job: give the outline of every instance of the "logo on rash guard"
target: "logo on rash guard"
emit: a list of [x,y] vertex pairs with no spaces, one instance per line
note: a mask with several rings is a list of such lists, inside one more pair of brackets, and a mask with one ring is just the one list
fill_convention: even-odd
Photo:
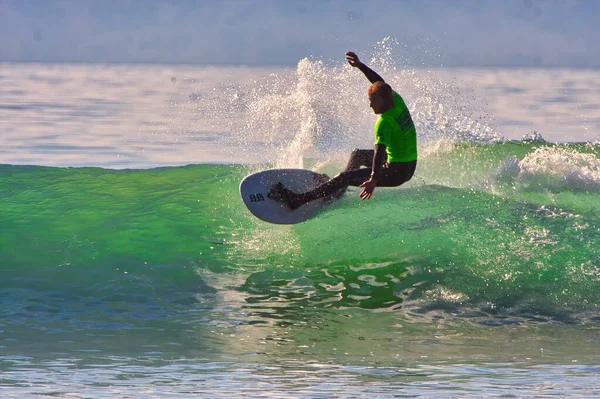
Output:
[[398,124],[403,132],[408,130],[409,129],[414,125],[411,116],[409,112],[403,112],[399,117],[395,119]]

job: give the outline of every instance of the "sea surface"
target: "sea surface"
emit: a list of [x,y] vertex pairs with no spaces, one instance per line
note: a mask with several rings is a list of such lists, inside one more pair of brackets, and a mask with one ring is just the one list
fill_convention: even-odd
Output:
[[420,158],[415,178],[401,188],[377,189],[371,201],[361,201],[355,188],[314,219],[291,227],[267,224],[251,216],[238,196],[239,181],[250,173],[270,167],[304,167],[333,175],[341,170],[352,148],[371,148],[374,117],[366,100],[367,79],[344,63],[302,59],[295,67],[267,68],[102,64],[0,64],[0,398],[600,398],[600,70],[572,69],[459,69],[406,67],[383,51],[364,58],[404,97],[418,126]]

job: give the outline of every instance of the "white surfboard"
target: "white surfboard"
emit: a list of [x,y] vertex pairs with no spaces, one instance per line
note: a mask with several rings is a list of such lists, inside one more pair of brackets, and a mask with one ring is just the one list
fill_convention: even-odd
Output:
[[268,197],[268,193],[274,185],[280,182],[287,188],[294,192],[299,193],[308,191],[320,184],[323,179],[323,175],[304,169],[271,169],[252,174],[243,179],[240,185],[240,193],[244,203],[253,215],[265,221],[277,224],[295,224],[308,220],[321,211],[335,199],[339,198],[345,189],[341,190],[332,196],[315,200],[303,205],[293,211]]

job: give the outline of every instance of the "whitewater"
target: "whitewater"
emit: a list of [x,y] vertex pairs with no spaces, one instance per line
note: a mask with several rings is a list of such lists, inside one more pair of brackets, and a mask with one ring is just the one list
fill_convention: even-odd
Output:
[[405,67],[396,49],[385,43],[363,59],[405,98],[417,126],[420,156],[415,178],[398,189],[377,189],[371,201],[361,201],[355,188],[316,218],[295,226],[269,225],[251,216],[239,198],[238,183],[248,174],[270,167],[302,167],[333,175],[341,170],[352,148],[371,148],[374,117],[366,100],[367,79],[339,60],[300,59],[296,67],[268,68],[85,64],[0,64],[0,371],[0,394],[4,397],[149,397],[275,397],[280,398],[359,397],[599,397],[597,377],[600,289],[600,143],[599,70],[537,69],[434,69]]

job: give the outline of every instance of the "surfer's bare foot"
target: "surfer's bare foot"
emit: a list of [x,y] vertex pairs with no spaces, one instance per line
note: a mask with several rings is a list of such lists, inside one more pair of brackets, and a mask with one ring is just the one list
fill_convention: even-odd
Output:
[[285,188],[281,182],[273,185],[267,196],[271,199],[293,210],[297,208],[302,204],[298,203],[298,198],[297,194],[286,188]]

